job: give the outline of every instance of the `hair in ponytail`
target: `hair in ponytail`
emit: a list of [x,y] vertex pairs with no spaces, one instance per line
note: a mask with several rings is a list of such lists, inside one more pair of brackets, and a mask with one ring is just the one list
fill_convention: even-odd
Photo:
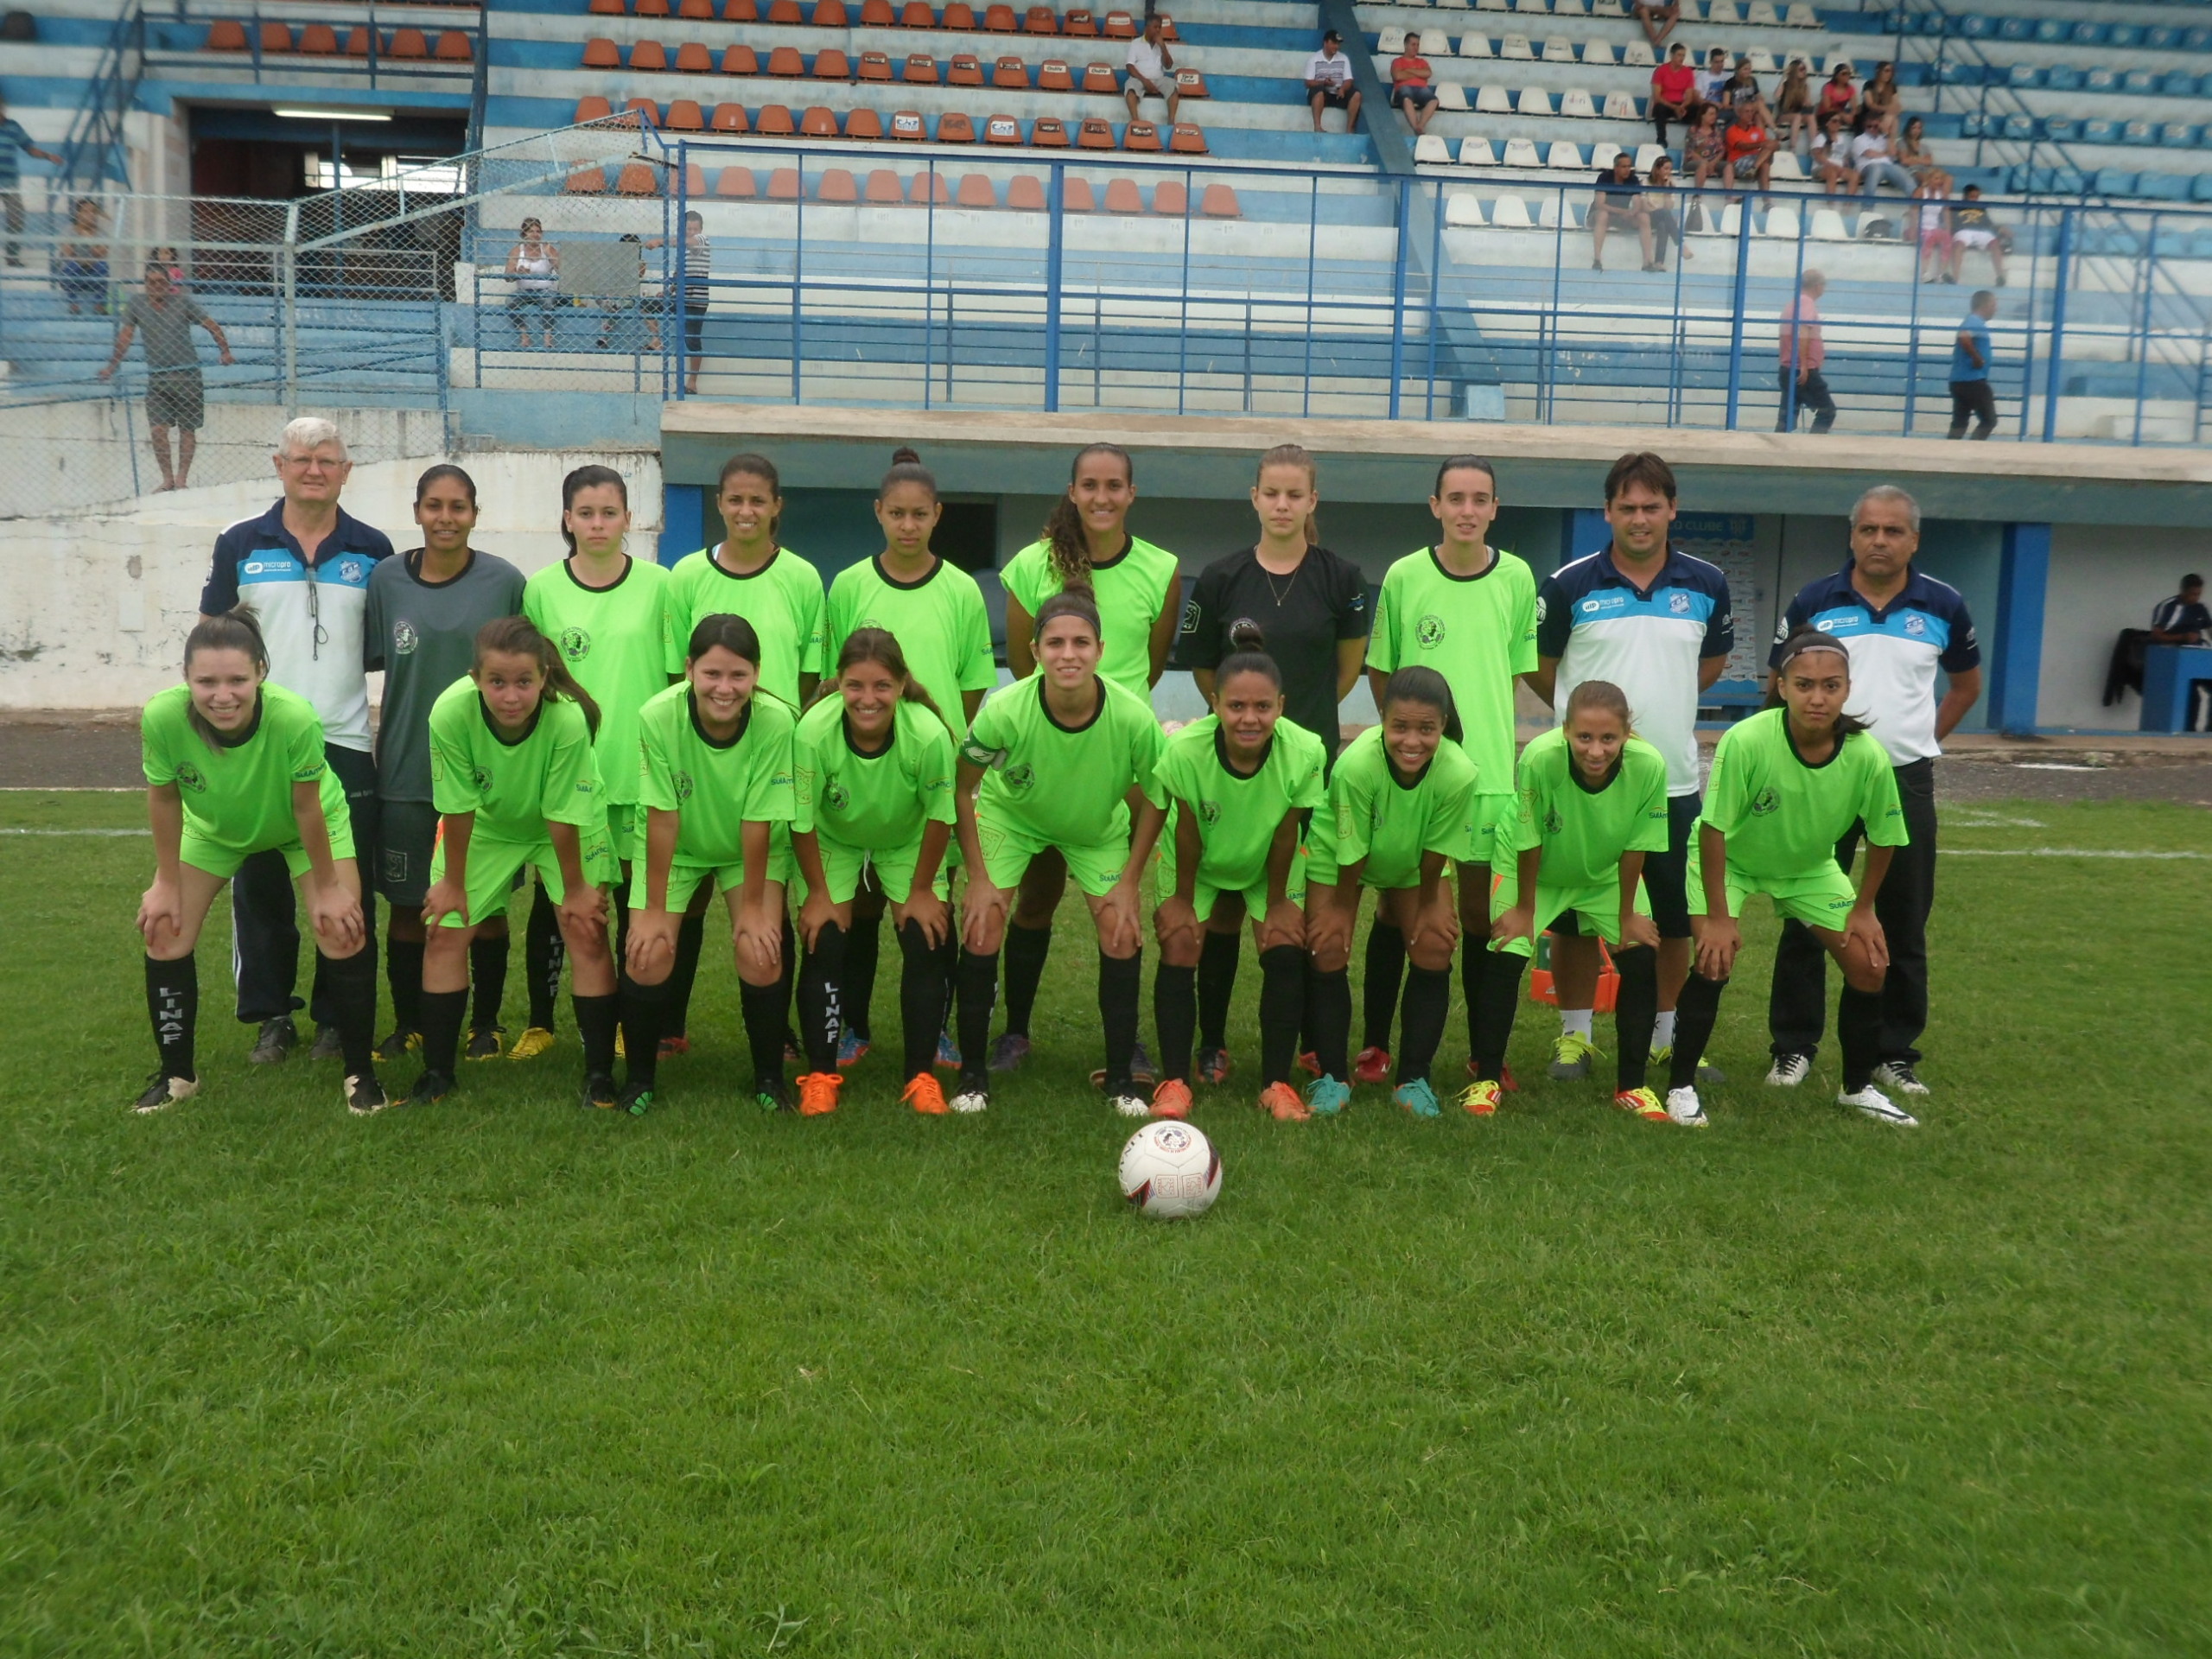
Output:
[[1214,671],[1217,691],[1233,677],[1254,672],[1268,679],[1280,694],[1284,687],[1281,670],[1274,658],[1266,652],[1264,633],[1259,624],[1248,619],[1241,619],[1230,626],[1229,639],[1233,651],[1218,664]]
[[[741,476],[758,478],[766,484],[769,496],[780,503],[779,474],[772,461],[759,454],[746,452],[733,455],[724,463],[718,478],[717,499],[733,478]],[[777,537],[782,512],[779,505],[769,519],[768,534],[772,547],[779,547]]]
[[[1255,486],[1270,467],[1297,467],[1306,471],[1310,491],[1318,498],[1318,466],[1313,455],[1303,447],[1295,443],[1283,443],[1274,447],[1262,455],[1255,475]],[[1308,512],[1304,526],[1305,539],[1309,546],[1319,545],[1318,512]]]
[[840,695],[839,683],[845,671],[861,664],[874,664],[904,683],[900,701],[921,704],[951,729],[950,723],[926,689],[912,674],[901,647],[892,632],[877,626],[862,626],[846,637],[831,672],[822,679],[807,706]]
[[430,487],[437,482],[447,480],[456,481],[467,493],[472,510],[478,506],[477,487],[471,475],[459,466],[452,463],[437,463],[426,469],[418,478],[414,500],[418,508]]
[[1403,701],[1435,708],[1441,714],[1445,736],[1456,742],[1463,741],[1464,731],[1448,683],[1439,671],[1421,665],[1399,667],[1386,681],[1380,710],[1385,713],[1391,705]]
[[[188,682],[193,659],[202,650],[236,650],[245,653],[258,674],[266,678],[270,658],[257,617],[243,605],[220,614],[201,619],[188,633],[183,652],[183,671]],[[188,721],[193,730],[213,749],[221,747],[223,736],[194,704],[188,701]]]
[[687,641],[686,659],[694,661],[718,645],[758,667],[762,653],[756,628],[747,619],[734,613],[717,613],[702,617],[695,626]]
[[626,482],[620,473],[607,466],[594,464],[573,469],[563,479],[562,496],[563,517],[561,533],[571,556],[577,551],[576,539],[566,525],[566,515],[579,494],[587,488],[611,486],[616,489],[626,513],[629,506]]
[[1598,679],[1580,681],[1567,696],[1562,712],[1562,723],[1571,721],[1577,712],[1585,709],[1597,709],[1615,715],[1627,734],[1635,735],[1631,710],[1624,692],[1612,682]]
[[473,670],[480,672],[486,658],[492,653],[530,657],[537,664],[546,685],[542,697],[545,702],[572,701],[582,710],[589,733],[595,739],[601,721],[598,704],[575,677],[556,645],[526,616],[513,615],[493,620],[479,630],[474,640]]
[[1041,639],[1048,621],[1061,615],[1071,615],[1088,625],[1095,639],[1103,641],[1100,613],[1092,588],[1086,583],[1077,583],[1064,587],[1042,602],[1034,619],[1033,639]]
[[[1764,709],[1786,708],[1786,701],[1782,693],[1782,679],[1793,661],[1799,656],[1815,651],[1833,652],[1844,659],[1848,681],[1850,659],[1848,650],[1842,642],[1817,629],[1802,626],[1787,638],[1771,677]],[[1838,742],[1849,736],[1870,729],[1866,721],[1840,711],[1834,726]]]
[[909,483],[918,485],[928,492],[933,501],[938,497],[938,486],[933,473],[922,465],[918,453],[910,447],[903,446],[893,451],[891,466],[883,477],[877,493],[879,500],[897,485]]
[[[1091,586],[1091,562],[1081,512],[1069,493],[1062,493],[1039,537],[1046,547],[1049,563],[1063,586]],[[1128,451],[1116,444],[1099,441],[1079,449],[1071,463],[1070,489],[1080,477],[1084,460],[1096,454],[1110,454],[1119,459],[1129,484],[1134,485],[1134,461]]]

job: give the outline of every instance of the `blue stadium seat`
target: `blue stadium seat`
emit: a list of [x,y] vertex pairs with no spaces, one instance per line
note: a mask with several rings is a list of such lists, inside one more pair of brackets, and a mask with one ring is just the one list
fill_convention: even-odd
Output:
[[2007,16],[1999,21],[1998,32],[2000,39],[2009,41],[2021,41],[2030,38],[2033,31],[2033,26],[2030,20],[2019,17]]
[[2183,49],[2192,52],[2202,52],[2212,48],[2212,27],[2199,26],[2190,28],[2183,35],[2181,44]]
[[2005,117],[2001,135],[2007,139],[2024,141],[2033,139],[2036,136],[2036,118],[2025,113],[2016,113]]
[[2044,77],[2042,68],[2036,65],[2018,64],[2011,67],[2006,73],[2006,84],[2015,88],[2027,88],[2041,86]]
[[2126,123],[2120,131],[2120,142],[2130,146],[2148,146],[2155,143],[2155,130],[2149,122],[2137,120]]
[[2158,78],[2153,71],[2138,68],[2127,71],[2121,78],[2121,87],[2124,92],[2136,95],[2150,95],[2157,90]]
[[2109,94],[2118,90],[2118,76],[2113,69],[2104,67],[2095,67],[2087,71],[2083,77],[2083,89],[2092,92]]
[[2160,90],[2164,95],[2171,97],[2191,97],[2196,95],[2197,83],[2196,76],[2187,70],[2177,69],[2169,73],[2160,83]]
[[2154,25],[2144,30],[2143,45],[2148,50],[2163,53],[2175,50],[2179,44],[2179,31],[2168,25]]
[[2107,26],[2094,20],[2085,19],[2076,22],[2072,27],[2070,37],[2075,44],[2100,44],[2107,39]]
[[2140,43],[2142,35],[2141,26],[2130,22],[2119,22],[2113,24],[2105,36],[2106,43],[2116,48],[2133,47]]
[[2047,117],[2043,123],[2044,136],[2053,143],[2072,143],[2077,136],[2077,122],[2075,118],[2065,116]]
[[2184,123],[2174,122],[2165,124],[2159,128],[2159,142],[2162,147],[2184,149],[2197,147],[2201,138],[2201,128]]
[[1948,61],[1941,66],[1938,73],[1939,81],[1945,86],[1976,86],[1983,83],[1982,66],[1966,62]]
[[1993,26],[1991,19],[1977,14],[1955,18],[1955,32],[1965,38],[1981,39],[1989,36]]
[[2066,64],[2051,65],[2045,73],[2044,84],[2048,88],[2056,91],[2079,90],[2082,85],[2082,72],[2075,66]]
[[[2202,202],[2212,202],[2212,173],[2204,173],[2195,175],[2192,194],[2194,200]],[[2212,231],[2199,233],[2202,237],[2212,238]]]
[[2034,38],[2044,43],[2055,44],[2063,42],[2070,36],[2069,26],[2061,19],[2045,19],[2035,26]]
[[2195,176],[2145,172],[2139,175],[2136,183],[2136,194],[2145,199],[2181,202],[2188,200]]
[[2099,193],[2116,196],[2131,196],[2136,194],[2138,175],[2134,172],[2119,168],[2107,168],[2098,170],[2094,177],[2094,188]]
[[1964,138],[1977,138],[1982,137],[1985,131],[1985,118],[1980,111],[1969,111],[1961,113],[1959,118],[1959,136]]
[[2080,139],[2083,143],[2108,144],[2117,142],[2118,128],[2113,121],[2101,118],[2091,118],[2082,121],[2080,127]]
[[2078,195],[2085,187],[2084,175],[2076,169],[2068,167],[2033,168],[2029,184],[2029,193],[2040,195]]

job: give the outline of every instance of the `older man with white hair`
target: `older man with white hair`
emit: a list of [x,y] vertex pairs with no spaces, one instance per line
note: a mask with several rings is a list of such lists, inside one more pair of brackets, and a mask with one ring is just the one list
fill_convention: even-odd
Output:
[[[326,760],[345,788],[363,880],[362,902],[370,952],[376,950],[373,874],[377,860],[378,782],[372,749],[363,643],[370,572],[394,550],[385,534],[350,517],[338,505],[352,465],[340,429],[326,418],[302,417],[285,426],[273,460],[284,494],[263,514],[232,525],[219,535],[199,609],[210,616],[243,606],[253,613],[268,645],[270,678],[312,702],[324,726]],[[265,853],[249,858],[232,882],[238,1018],[260,1029],[250,1058],[258,1064],[283,1060],[298,1040],[292,1017],[300,944],[292,884],[282,855]],[[334,1016],[319,968],[310,1009],[321,1030],[313,1054],[338,1054]]]

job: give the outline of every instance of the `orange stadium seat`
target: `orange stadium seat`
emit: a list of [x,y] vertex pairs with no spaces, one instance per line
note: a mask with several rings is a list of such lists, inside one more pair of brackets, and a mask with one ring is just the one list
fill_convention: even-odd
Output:
[[677,15],[683,19],[698,21],[713,21],[715,15],[713,0],[681,0]]
[[789,107],[779,105],[770,105],[762,107],[756,117],[755,132],[763,136],[788,137],[796,135],[796,124]]
[[695,100],[680,99],[672,101],[668,107],[664,124],[671,131],[702,131],[705,124],[702,105]]
[[925,0],[907,0],[901,11],[899,22],[901,27],[911,29],[934,29],[937,25],[936,15]]
[[627,196],[652,196],[660,194],[660,182],[657,170],[652,164],[642,162],[626,163],[620,170],[615,187],[617,194]]
[[613,41],[603,38],[592,38],[584,42],[581,66],[585,68],[619,68],[621,65],[620,48]]
[[596,15],[622,16],[626,10],[622,0],[589,0],[588,9],[588,14]]
[[874,109],[858,108],[849,112],[845,119],[845,137],[852,140],[881,140],[884,136],[881,118]]
[[1104,206],[1107,213],[1120,214],[1141,214],[1144,210],[1144,204],[1137,187],[1131,180],[1118,178],[1109,181],[1104,196]]
[[912,111],[901,111],[893,113],[888,133],[894,141],[919,141],[927,138],[927,127],[920,113]]
[[1086,149],[1110,149],[1116,147],[1114,132],[1110,123],[1102,118],[1085,118],[1079,126],[1077,136],[1077,147]]
[[990,32],[1015,33],[1019,31],[1019,19],[1010,4],[996,3],[987,6],[982,27]]
[[264,22],[259,27],[259,49],[263,54],[289,54],[294,50],[290,28],[286,23]]
[[983,75],[980,60],[974,54],[955,54],[950,61],[945,76],[947,85],[978,86],[983,84]]
[[1162,26],[1162,40],[1170,42],[1179,42],[1180,38],[1173,17],[1164,13],[1160,13],[1160,17]]
[[613,113],[609,99],[598,96],[588,96],[579,99],[573,118],[574,123],[580,124],[608,118]]
[[893,27],[895,22],[895,15],[888,0],[863,0],[861,16],[861,26],[877,28]]
[[1210,96],[1204,75],[1196,69],[1182,68],[1175,72],[1177,88],[1180,96],[1185,99],[1204,99]]
[[802,136],[835,138],[840,135],[835,111],[824,106],[811,106],[807,109],[801,118],[799,130]]
[[909,83],[921,85],[936,85],[939,79],[937,64],[934,59],[925,54],[917,54],[907,56],[903,66],[901,79]]
[[938,206],[950,206],[950,194],[944,175],[928,172],[915,175],[909,187],[909,200],[917,204],[932,202]]
[[703,168],[696,162],[686,165],[685,176],[685,193],[691,197],[702,197],[707,194],[706,175]]
[[1241,207],[1232,187],[1224,183],[1213,183],[1206,186],[1201,200],[1200,211],[1202,215],[1213,218],[1242,218]]
[[961,177],[955,197],[956,204],[962,208],[995,209],[998,205],[995,189],[990,180],[982,175],[971,174]]
[[804,16],[798,0],[772,0],[765,21],[772,25],[796,25],[801,23]]
[[1044,212],[1048,206],[1043,182],[1032,175],[1018,175],[1009,181],[1006,205],[1010,210],[1030,212]]
[[1085,67],[1081,91],[1088,94],[1116,94],[1120,90],[1113,67],[1109,64],[1093,62]]
[[897,174],[889,169],[879,168],[870,172],[866,183],[865,200],[871,205],[897,205],[904,202],[904,193]]
[[964,0],[950,0],[944,10],[942,26],[945,30],[961,32],[976,32],[979,27],[972,7]]
[[759,21],[756,0],[725,0],[722,14],[723,21],[730,22],[753,22]]
[[717,179],[715,193],[719,198],[738,200],[753,199],[756,193],[756,182],[751,168],[733,165],[722,167]]
[[934,139],[940,143],[969,143],[975,142],[976,137],[971,118],[962,111],[949,111],[939,116]]
[[984,124],[983,137],[987,143],[1007,145],[1020,145],[1023,142],[1021,127],[1018,118],[998,112],[987,118]]
[[245,51],[248,49],[249,41],[244,24],[235,20],[217,20],[210,25],[203,48],[209,51]]
[[857,183],[851,171],[842,168],[829,168],[822,174],[817,182],[816,194],[818,200],[835,203],[855,203],[858,199]]
[[634,13],[640,17],[667,17],[670,14],[669,0],[636,0]]
[[395,29],[391,39],[390,55],[396,59],[414,60],[426,60],[431,55],[429,44],[423,30],[412,28]]
[[655,100],[645,99],[632,99],[626,101],[625,113],[637,117],[643,125],[649,127],[658,126],[660,119],[659,107]]
[[1161,181],[1154,187],[1151,210],[1157,215],[1180,217],[1186,216],[1189,211],[1188,190],[1180,181]]
[[1070,175],[1063,181],[1063,207],[1065,212],[1088,213],[1097,212],[1097,203],[1092,188],[1087,180]]
[[1065,148],[1069,145],[1069,136],[1065,124],[1058,118],[1041,117],[1032,123],[1030,143],[1033,147]]
[[628,67],[634,72],[650,71],[656,72],[667,70],[668,62],[664,48],[658,42],[645,41],[633,44],[630,52]]
[[1053,92],[1071,92],[1074,89],[1071,73],[1065,60],[1048,58],[1039,64],[1037,84],[1038,90]]
[[1026,66],[1019,57],[1001,56],[995,62],[992,81],[993,87],[1000,89],[1028,90],[1030,84]]
[[1207,147],[1202,130],[1195,124],[1178,123],[1172,127],[1169,149],[1176,153],[1204,155],[1207,153]]
[[339,43],[334,27],[321,23],[308,23],[302,27],[297,49],[302,54],[334,55],[339,53]]
[[1098,26],[1094,14],[1088,10],[1074,9],[1065,14],[1062,22],[1062,32],[1071,36],[1092,38],[1098,35]]
[[784,78],[801,78],[804,73],[804,66],[802,55],[796,48],[779,47],[771,50],[766,67],[767,73],[772,76]]
[[[372,34],[365,26],[357,26],[349,29],[346,45],[346,54],[352,57],[367,57],[370,54]],[[378,43],[379,53],[384,49],[380,40]]]
[[1118,39],[1134,39],[1139,32],[1133,16],[1127,11],[1116,10],[1107,13],[1101,26],[1103,35],[1107,38]]
[[714,61],[710,49],[700,42],[687,42],[679,45],[674,62],[675,70],[680,73],[709,74],[714,73]]
[[810,73],[813,79],[846,82],[853,78],[851,65],[844,51],[835,48],[825,48],[817,53]]
[[846,28],[849,22],[847,10],[842,0],[817,0],[810,19],[814,26],[823,28]]
[[1060,32],[1058,17],[1049,6],[1031,6],[1026,12],[1023,22],[1024,31],[1031,35],[1056,35]]
[[721,62],[721,72],[727,75],[751,76],[759,73],[759,63],[753,48],[749,45],[734,44],[726,49]]
[[1151,122],[1140,120],[1128,122],[1124,129],[1123,147],[1131,151],[1158,152],[1163,148],[1158,127]]
[[862,54],[859,66],[858,79],[864,82],[888,82],[893,78],[892,67],[887,55],[882,52],[870,51]]
[[709,124],[711,130],[720,133],[744,134],[750,131],[750,124],[742,105],[733,102],[722,102],[716,105]]
[[563,183],[563,194],[593,195],[604,194],[607,186],[603,170],[597,168],[587,168],[570,174]]
[[799,170],[792,168],[779,168],[772,170],[767,194],[768,198],[772,200],[798,201],[800,198],[803,186]]

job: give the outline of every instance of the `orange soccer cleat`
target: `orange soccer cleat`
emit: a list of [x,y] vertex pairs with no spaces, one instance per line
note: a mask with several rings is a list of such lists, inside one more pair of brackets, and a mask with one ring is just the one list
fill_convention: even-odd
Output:
[[798,1092],[798,1113],[803,1116],[822,1116],[832,1113],[837,1109],[838,1093],[842,1079],[841,1075],[832,1071],[804,1074],[797,1079]]
[[1178,1079],[1163,1080],[1155,1088],[1151,1103],[1152,1115],[1159,1117],[1181,1119],[1188,1117],[1193,1100],[1188,1084]]
[[1278,1122],[1307,1122],[1313,1116],[1313,1112],[1294,1087],[1287,1083],[1277,1082],[1268,1085],[1259,1096],[1258,1106]]
[[902,1103],[908,1104],[919,1115],[946,1115],[950,1109],[938,1079],[931,1072],[921,1072],[910,1079],[901,1095]]

